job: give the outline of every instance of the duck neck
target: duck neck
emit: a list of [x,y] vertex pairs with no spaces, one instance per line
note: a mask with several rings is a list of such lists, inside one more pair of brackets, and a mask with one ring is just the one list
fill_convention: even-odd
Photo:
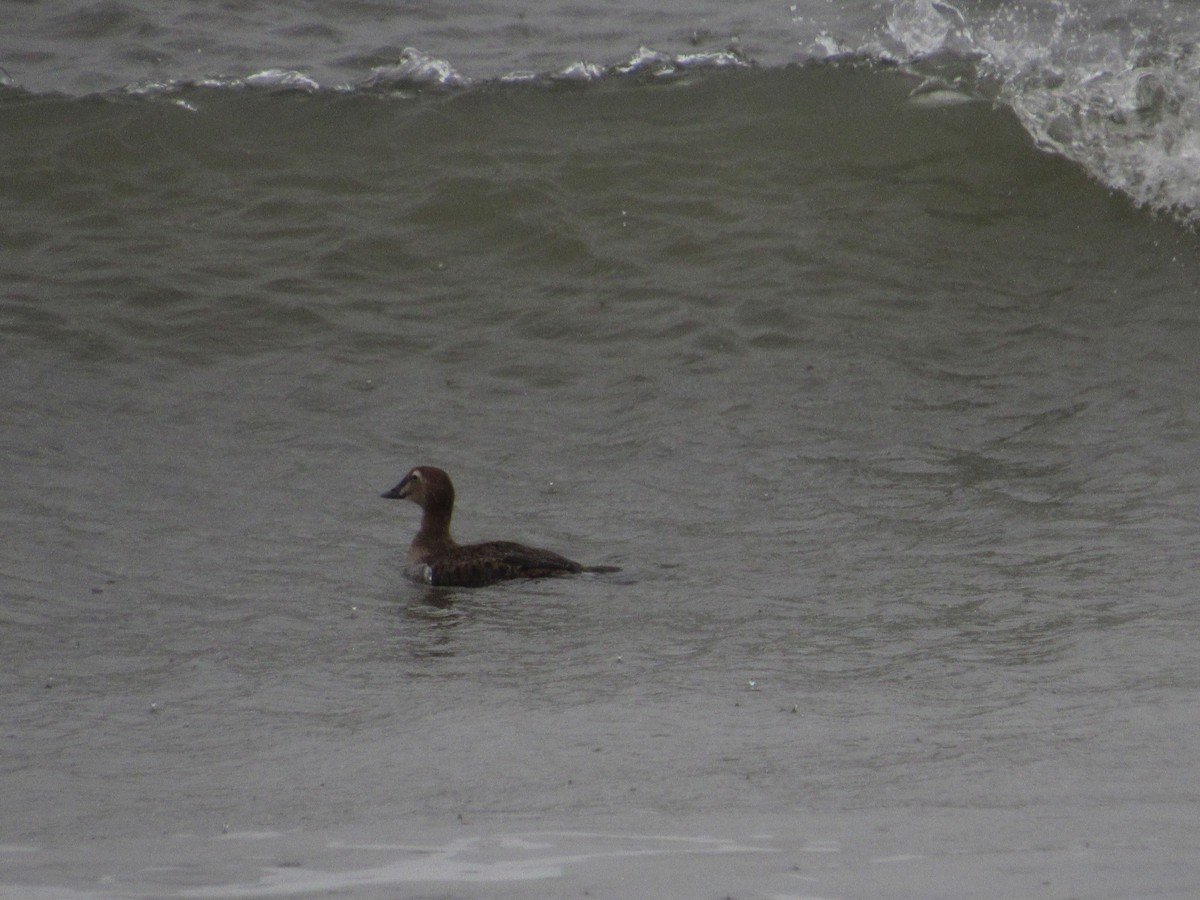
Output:
[[435,502],[426,506],[423,510],[420,528],[413,542],[414,547],[419,547],[424,550],[443,549],[452,548],[456,546],[450,534],[450,523],[452,512],[452,503]]

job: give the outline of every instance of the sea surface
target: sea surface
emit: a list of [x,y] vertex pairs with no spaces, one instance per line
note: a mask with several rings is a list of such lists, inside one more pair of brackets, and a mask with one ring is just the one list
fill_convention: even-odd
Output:
[[[1200,886],[1200,9],[1194,2],[859,2],[399,4],[365,0],[279,4],[106,1],[3,4],[0,32],[0,898],[348,897],[881,898],[1194,898]],[[403,558],[420,510],[378,497],[414,464],[441,465],[456,479],[458,539],[517,539],[620,572],[439,591],[405,580]]]

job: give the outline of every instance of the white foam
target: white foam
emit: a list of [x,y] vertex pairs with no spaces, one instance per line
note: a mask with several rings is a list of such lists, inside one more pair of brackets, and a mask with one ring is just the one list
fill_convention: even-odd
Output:
[[[979,79],[998,84],[997,98],[1009,106],[1040,147],[1076,162],[1102,183],[1131,197],[1137,204],[1168,213],[1190,223],[1200,222],[1200,54],[1191,35],[1171,28],[1166,5],[1146,4],[1118,23],[1095,22],[1091,10],[1060,2],[1036,9],[1005,7],[970,19],[960,9],[938,0],[896,0],[886,21],[884,35],[899,59],[915,60],[946,53],[979,61]],[[969,99],[966,95],[933,91],[914,94],[913,103],[943,105]]]
[[[501,836],[493,839],[465,838],[450,841],[442,847],[403,851],[409,855],[380,865],[338,872],[296,867],[266,871],[257,882],[197,888],[181,892],[179,896],[217,898],[282,896],[350,890],[370,886],[397,885],[419,882],[442,883],[450,882],[479,883],[534,881],[561,877],[568,868],[592,861],[685,855],[709,855],[775,852],[773,848],[750,846],[720,838],[649,835],[624,835],[584,832],[539,832]],[[564,852],[563,845],[582,840],[588,848],[577,852]]]

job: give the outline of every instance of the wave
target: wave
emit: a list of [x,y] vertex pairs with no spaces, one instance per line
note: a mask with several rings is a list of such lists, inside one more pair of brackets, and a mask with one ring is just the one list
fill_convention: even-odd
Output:
[[680,54],[670,54],[643,47],[627,59],[607,66],[583,60],[573,62],[556,71],[542,73],[515,71],[496,78],[476,81],[460,73],[451,62],[410,47],[404,49],[394,63],[373,68],[366,77],[353,82],[325,85],[301,71],[273,68],[241,76],[142,82],[125,86],[115,93],[139,96],[159,96],[185,93],[198,89],[236,90],[253,89],[277,91],[397,94],[408,97],[414,92],[435,89],[465,89],[493,84],[551,84],[597,82],[612,78],[632,77],[665,80],[696,71],[751,68],[754,64],[734,50]]
[[1108,6],[1083,7],[1064,2],[1016,7],[1003,5],[972,13],[940,0],[896,0],[877,36],[859,42],[823,34],[813,47],[827,56],[872,56],[893,61],[964,92],[978,95],[1011,109],[1040,148],[1075,162],[1102,184],[1131,198],[1138,205],[1173,217],[1191,226],[1200,225],[1200,57],[1195,26],[1166,1],[1124,5],[1119,16]]
[[[1012,112],[1038,149],[1076,163],[1094,180],[1149,210],[1200,228],[1200,51],[1192,30],[1169,3],[1126,4],[1121,14],[1059,2],[1021,6],[986,4],[974,9],[936,0],[893,0],[873,27],[840,31],[809,18],[804,24],[797,63],[841,67],[865,64],[894,70],[912,79],[911,102],[923,104],[985,102]],[[489,90],[499,86],[582,86],[613,82],[664,82],[702,73],[751,70],[759,65],[736,46],[676,54],[643,47],[625,58],[605,64],[580,59],[546,72],[518,71],[481,79],[467,77],[454,62],[409,47],[394,62],[374,67],[361,79],[327,85],[301,70],[268,68],[242,75],[138,82],[109,93],[113,96],[164,99],[194,109],[208,91],[365,95],[409,99],[430,92]],[[20,95],[20,86],[0,71],[0,98]]]

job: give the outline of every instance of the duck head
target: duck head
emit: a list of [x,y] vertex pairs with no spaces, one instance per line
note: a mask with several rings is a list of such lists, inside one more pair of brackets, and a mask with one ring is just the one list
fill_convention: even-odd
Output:
[[454,487],[448,475],[443,469],[429,466],[418,466],[410,470],[396,486],[382,494],[382,498],[411,500],[423,509],[434,507],[452,508],[454,500]]

